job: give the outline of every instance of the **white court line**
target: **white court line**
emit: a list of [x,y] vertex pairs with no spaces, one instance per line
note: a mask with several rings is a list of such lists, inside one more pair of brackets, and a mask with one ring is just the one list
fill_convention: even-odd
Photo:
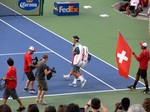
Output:
[[[30,19],[25,16],[23,16],[23,17],[37,25],[42,28],[50,32],[63,40],[68,42],[68,43],[72,44],[72,43],[59,35],[44,27]],[[117,68],[103,60],[96,56],[90,53],[91,55],[101,61],[115,69],[118,70],[118,68]],[[50,95],[44,95],[47,96],[55,96],[64,95],[75,94],[84,93],[82,92],[76,92],[74,93],[66,93],[62,94]],[[105,91],[99,91],[85,92],[87,93],[100,92],[107,92],[111,90],[107,90]],[[135,78],[129,75],[129,77],[135,80]],[[31,96],[27,97],[20,97],[23,98],[30,98],[33,96],[29,97]],[[138,82],[144,85],[144,83],[143,83],[140,81]],[[125,89],[123,90],[127,90],[129,89]],[[86,70],[81,69],[84,71]],[[91,76],[93,77],[92,73]],[[117,90],[119,90],[118,88]],[[90,75],[90,74],[89,73],[89,75]],[[95,76],[94,75],[94,77],[95,77]]]
[[[25,52],[23,53],[10,53],[0,54],[0,56],[4,56],[15,55],[21,55],[25,54]],[[34,52],[34,54],[40,54],[47,53],[51,53],[51,51],[43,51],[41,52]]]
[[[26,34],[14,27],[8,23],[4,21],[1,19],[0,20],[1,21],[7,25],[15,30],[28,38],[33,41],[40,45],[46,49],[50,51],[63,59],[70,63],[72,62],[62,56],[51,49],[39,42]],[[96,79],[109,87],[114,90],[117,90],[115,88],[103,81],[97,77],[87,71],[83,69],[82,70],[88,74]]]
[[[71,42],[57,34],[46,28],[41,25],[30,19],[25,16],[23,16],[23,17],[37,25],[42,28],[55,35],[65,41],[71,44],[73,44]],[[119,69],[105,61],[98,57],[90,53],[92,56],[103,62],[113,68],[117,70]],[[130,75],[129,75],[129,77],[134,80],[136,79],[132,76]],[[142,82],[140,81],[137,83],[141,83],[142,85],[146,85]],[[91,76],[93,77],[92,74]],[[83,69],[82,68],[82,70],[83,70]],[[89,75],[90,75],[90,74],[89,73]]]
[[[70,95],[83,94],[95,93],[99,93],[99,92],[103,93],[108,92],[113,92],[118,91],[116,92],[120,91],[124,91],[128,90],[131,91],[128,89],[118,89],[116,90],[109,90],[95,91],[90,91],[86,92],[88,91],[84,92],[80,92],[68,93],[54,94],[44,95],[44,97],[55,96],[63,96]],[[31,98],[36,98],[37,96],[36,94],[35,96],[30,96],[26,97],[26,96],[24,97],[20,97],[21,99],[24,98],[24,99]],[[135,88],[138,89],[142,89],[146,87],[141,87],[139,88]],[[13,99],[11,97],[8,99]],[[1,98],[0,98],[1,101],[3,99]]]
[[[23,17],[37,25],[42,28],[46,30],[60,38],[65,41],[71,44],[72,44],[72,43],[59,35],[46,28],[41,25],[30,19],[25,16],[23,16]],[[114,66],[105,61],[94,55],[90,53],[91,55],[101,61],[115,69],[117,70],[119,69]],[[133,76],[129,75],[129,77],[135,80],[135,78]],[[141,83],[143,86],[144,84],[144,83],[140,81],[138,82]]]
[[[22,16],[33,23],[46,30],[50,32],[63,40],[66,41],[71,44],[72,43],[59,35],[46,28],[41,25],[30,19],[25,16]],[[92,56],[98,59],[108,65],[117,70],[119,69],[117,68],[103,60],[96,56],[90,53]],[[129,75],[129,77],[135,80],[135,78],[133,76]],[[16,10],[10,9],[11,10],[12,10],[17,13],[21,15],[20,13],[15,11]],[[140,81],[138,82],[144,85],[144,83]],[[8,7],[3,4],[1,5],[3,5],[8,8],[10,7]]]

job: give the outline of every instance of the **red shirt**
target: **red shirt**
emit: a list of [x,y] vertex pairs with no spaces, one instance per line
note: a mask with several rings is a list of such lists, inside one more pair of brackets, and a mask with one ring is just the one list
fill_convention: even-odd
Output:
[[24,72],[29,72],[33,71],[29,69],[29,67],[32,63],[32,58],[30,53],[28,51],[24,56]]
[[[16,68],[12,66],[13,67],[9,67],[7,72],[6,75],[6,88],[8,88],[13,89],[17,87],[17,81]],[[7,78],[12,78],[15,80],[10,80]]]
[[140,55],[138,56],[137,57],[135,53],[134,57],[135,57],[138,62],[139,60],[140,69],[147,69],[148,67],[148,62],[150,58],[149,54],[150,54],[148,50],[147,49],[143,49]]
[[142,7],[148,7],[149,1],[150,0],[140,0],[140,5],[142,5]]

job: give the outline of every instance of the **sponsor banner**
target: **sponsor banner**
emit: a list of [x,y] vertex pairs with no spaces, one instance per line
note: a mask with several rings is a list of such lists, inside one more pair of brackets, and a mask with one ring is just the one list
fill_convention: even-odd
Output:
[[79,15],[79,3],[75,2],[54,2],[54,8],[53,13],[59,16],[70,15]]
[[39,5],[39,0],[19,0],[18,5],[21,9],[26,10],[32,10],[36,9]]

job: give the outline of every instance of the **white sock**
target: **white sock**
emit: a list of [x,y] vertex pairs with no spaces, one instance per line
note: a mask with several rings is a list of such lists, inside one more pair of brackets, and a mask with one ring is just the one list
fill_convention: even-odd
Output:
[[78,79],[74,78],[73,84],[77,84],[77,80]]
[[84,81],[84,78],[82,74],[81,76],[79,76],[80,81]]

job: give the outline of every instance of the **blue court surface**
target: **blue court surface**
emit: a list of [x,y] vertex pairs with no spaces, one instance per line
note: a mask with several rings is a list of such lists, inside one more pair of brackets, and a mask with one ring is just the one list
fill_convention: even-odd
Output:
[[[73,81],[73,77],[72,76],[70,80],[65,80],[63,77],[64,74],[68,74],[71,69],[72,49],[72,43],[71,43],[53,32],[50,31],[41,26],[25,17],[21,16],[15,16],[17,17],[11,16],[13,17],[0,17],[0,35],[1,33],[0,42],[0,77],[5,77],[5,74],[7,70],[7,65],[6,61],[9,57],[13,58],[15,62],[15,66],[17,69],[18,82],[17,91],[20,97],[34,96],[36,94],[31,94],[23,92],[23,89],[25,85],[27,79],[23,71],[23,61],[24,53],[27,52],[29,46],[33,45],[36,49],[36,51],[33,55],[33,59],[36,56],[40,59],[44,53],[49,55],[49,59],[47,63],[47,65],[51,67],[55,67],[57,72],[54,77],[50,80],[48,82],[49,89],[47,93],[46,92],[47,95],[64,94],[70,94],[81,92],[85,93],[86,92],[92,92],[101,91],[99,92],[108,91],[112,91],[127,90],[126,86],[133,84],[134,80],[131,76],[127,79],[123,78],[124,77],[119,76],[117,69],[105,61],[98,58],[92,54],[92,59],[90,63],[84,68],[82,69],[84,76],[87,80],[86,84],[83,88],[79,87],[81,86],[80,82],[78,82],[78,86],[75,88],[70,87],[67,85]],[[138,83],[137,87],[142,88],[140,87],[144,87],[143,83]],[[35,80],[35,88],[37,92],[37,83]],[[0,92],[0,99],[2,96],[3,92]],[[71,36],[70,41],[72,38]]]

